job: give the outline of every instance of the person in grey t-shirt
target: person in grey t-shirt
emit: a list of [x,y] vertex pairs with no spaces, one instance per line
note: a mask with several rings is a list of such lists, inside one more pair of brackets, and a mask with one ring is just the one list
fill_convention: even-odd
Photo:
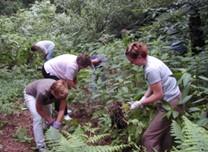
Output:
[[[43,118],[47,123],[47,124],[53,127],[54,128],[59,129],[61,126],[61,122],[63,118],[66,105],[66,99],[68,95],[68,89],[67,82],[63,80],[44,79],[40,79],[32,82],[25,87],[24,92],[24,100],[26,105],[31,113],[33,121],[33,128],[34,136],[36,144],[38,151],[42,152],[42,151],[46,150],[46,146],[44,141],[43,128],[43,124],[44,124],[42,120]],[[51,108],[51,103],[53,102],[59,102],[60,104],[59,111],[56,119],[53,118],[51,114],[52,109]]]
[[162,108],[158,101],[161,100],[164,102],[169,102],[171,106],[177,110],[182,110],[178,105],[180,97],[180,91],[177,82],[172,73],[170,69],[160,60],[152,56],[148,56],[148,49],[146,44],[138,42],[133,42],[126,48],[125,54],[128,60],[134,65],[143,66],[144,70],[145,78],[148,84],[148,88],[143,97],[138,101],[130,102],[130,109],[135,109],[139,107],[142,107],[148,104],[157,103],[158,109],[157,113],[154,118],[149,125],[149,126],[144,133],[142,138],[142,142],[148,152],[152,152],[156,150],[157,151],[162,152],[171,148],[171,138],[169,134],[170,127],[171,121],[165,117],[165,112]]
[[39,41],[34,44],[32,44],[31,51],[35,52],[38,51],[43,53],[44,59],[46,61],[51,60],[49,59],[53,58],[54,50],[55,46],[54,42],[47,40],[41,40],[43,41]]
[[[57,80],[62,79],[67,81],[68,85],[69,86],[75,88],[76,88],[77,79],[77,75],[80,70],[88,67],[94,65],[98,65],[103,62],[102,61],[101,58],[95,58],[91,59],[90,56],[87,55],[82,53],[77,56],[72,54],[64,54],[56,57],[44,63],[43,67],[42,68],[42,73],[44,77],[45,78],[49,78]],[[67,107],[66,106],[65,113],[65,120],[71,120],[70,116],[69,118]],[[55,103],[55,110],[58,111],[59,111],[59,103]]]

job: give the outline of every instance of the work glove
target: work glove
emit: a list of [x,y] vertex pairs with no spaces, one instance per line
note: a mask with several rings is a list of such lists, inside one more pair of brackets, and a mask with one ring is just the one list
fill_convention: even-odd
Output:
[[54,121],[51,126],[56,129],[60,129],[61,127],[61,122],[55,121]]
[[143,108],[143,105],[144,99],[147,97],[143,96],[139,101],[133,101],[129,102],[130,106],[130,110],[133,110],[137,108]]

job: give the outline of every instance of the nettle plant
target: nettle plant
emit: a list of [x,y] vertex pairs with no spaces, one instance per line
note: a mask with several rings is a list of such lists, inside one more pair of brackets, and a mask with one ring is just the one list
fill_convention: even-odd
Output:
[[[0,95],[0,112],[7,113],[17,112],[15,111],[20,108],[22,107],[20,106],[16,104],[19,99],[22,98],[23,94],[24,86],[25,88],[26,84],[30,82],[31,80],[36,78],[39,77],[39,73],[36,72],[36,69],[30,69],[26,66],[24,65],[19,67],[17,66],[13,66],[12,69],[8,69],[8,67],[3,67],[5,68],[0,69],[0,88],[1,86]],[[20,102],[22,102],[22,106],[23,106],[23,101]]]

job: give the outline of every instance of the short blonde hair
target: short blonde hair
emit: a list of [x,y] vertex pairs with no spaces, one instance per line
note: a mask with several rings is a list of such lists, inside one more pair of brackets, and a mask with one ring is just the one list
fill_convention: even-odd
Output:
[[63,99],[67,97],[68,95],[68,89],[69,91],[67,84],[68,83],[64,80],[58,80],[56,81],[52,84],[52,85],[50,89],[50,91],[52,91],[58,96]]

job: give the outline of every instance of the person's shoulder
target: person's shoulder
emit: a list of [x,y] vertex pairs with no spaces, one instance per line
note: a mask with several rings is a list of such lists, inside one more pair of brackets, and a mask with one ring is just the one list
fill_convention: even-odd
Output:
[[52,45],[56,45],[55,44],[53,41],[49,40],[44,40],[44,42]]
[[76,56],[75,56],[68,54],[64,54],[56,56],[55,57],[45,62],[44,65],[48,65],[60,63],[68,63],[70,61],[75,61],[76,60]]
[[43,42],[54,43],[53,41],[49,40],[42,40],[39,42]]
[[149,56],[147,56],[149,60],[159,60],[157,57],[148,55]]
[[161,61],[157,58],[152,56],[148,56],[147,59],[147,63],[145,67],[145,71],[147,72],[151,72],[157,70],[160,65],[161,64],[157,64]]
[[152,56],[148,56],[148,62],[154,66],[158,66],[164,63],[163,62],[163,61],[156,57]]
[[152,72],[150,73],[154,72],[153,73],[157,71],[158,71],[158,67],[156,66],[147,66],[145,70],[147,72],[145,73],[149,73]]
[[54,44],[54,42],[50,40],[41,40],[37,42],[35,43],[37,44]]
[[39,86],[43,84],[46,84],[48,82],[53,82],[53,79],[37,79],[32,81],[25,87],[36,86],[36,87]]
[[64,54],[62,55],[72,61],[77,59],[78,56],[73,54]]
[[48,79],[39,79],[39,80],[36,86],[37,86],[37,90],[40,90],[37,92],[43,92],[48,91],[53,84],[53,83],[57,81],[53,79],[48,78],[50,79],[46,78]]
[[63,58],[77,58],[77,56],[72,54],[63,54],[56,57]]

